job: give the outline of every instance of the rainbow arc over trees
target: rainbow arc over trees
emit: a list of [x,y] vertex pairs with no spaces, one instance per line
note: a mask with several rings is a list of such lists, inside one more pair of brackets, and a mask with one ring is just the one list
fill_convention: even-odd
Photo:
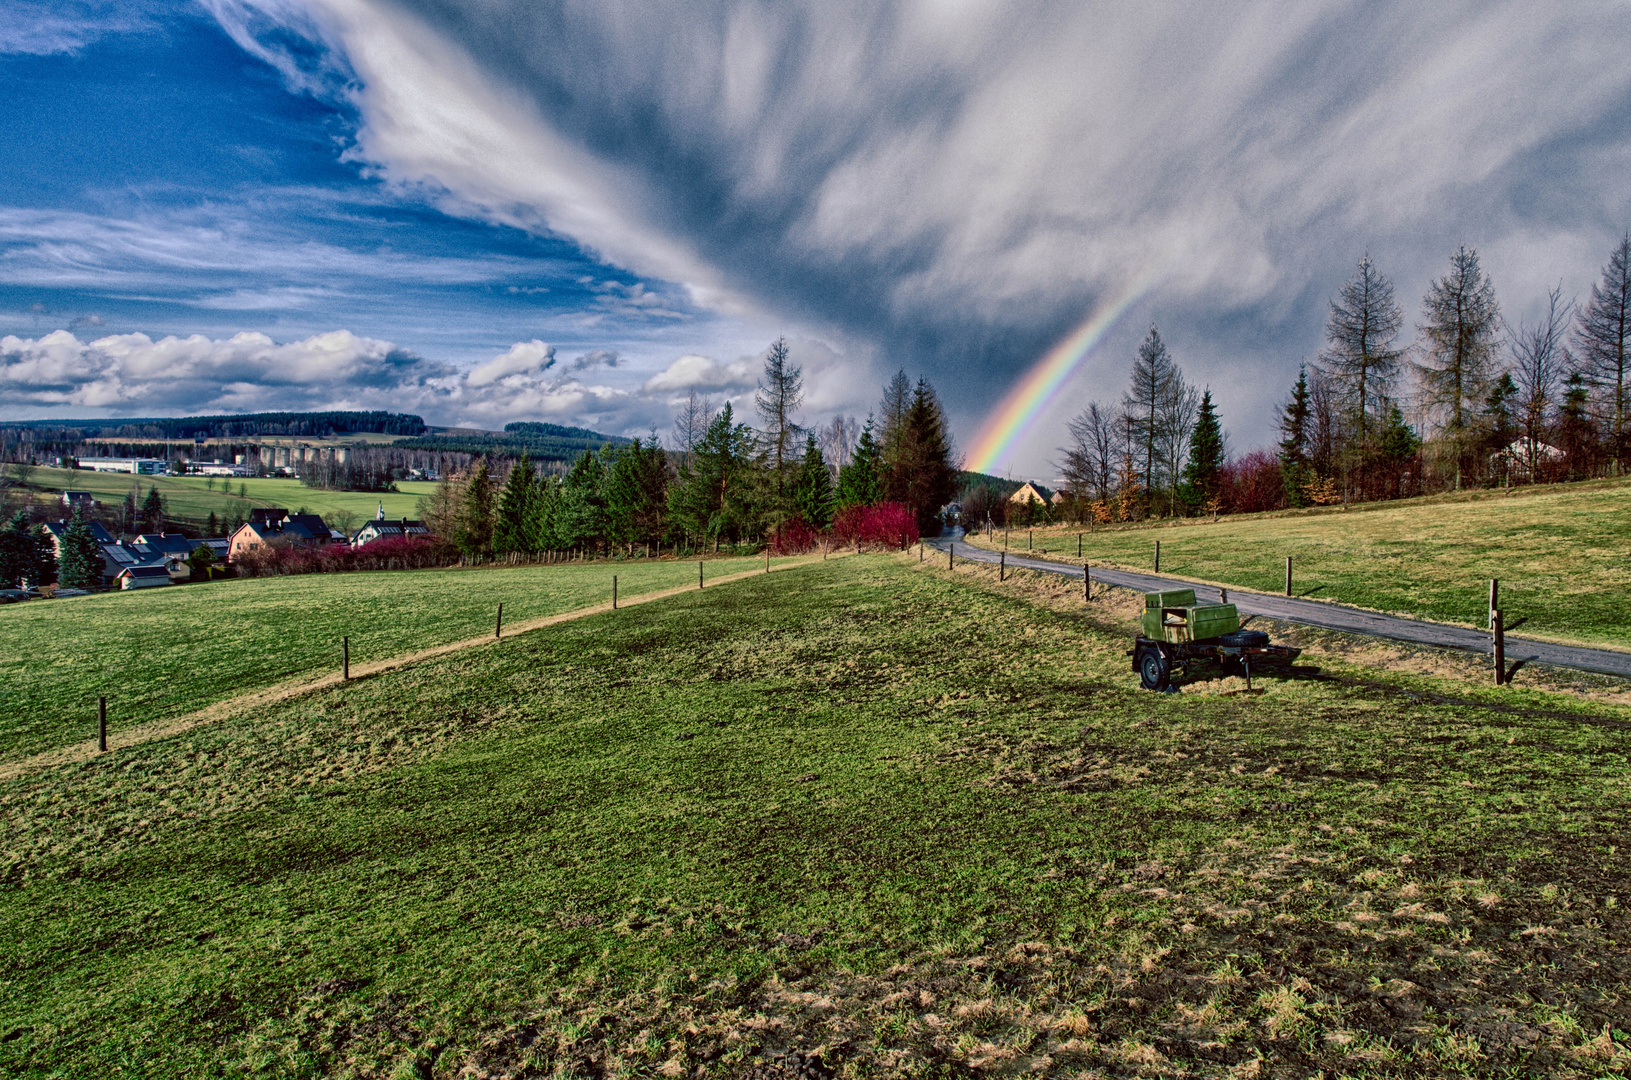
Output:
[[1157,276],[1152,270],[1137,275],[1119,291],[1104,300],[1085,321],[1048,351],[1009,392],[986,419],[970,448],[965,468],[977,472],[993,472],[1085,358],[1124,313],[1154,287]]

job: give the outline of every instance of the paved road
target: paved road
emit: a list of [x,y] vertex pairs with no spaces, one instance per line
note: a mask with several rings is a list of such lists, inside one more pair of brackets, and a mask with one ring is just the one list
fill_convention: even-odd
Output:
[[[1242,614],[1256,615],[1327,629],[1488,654],[1492,652],[1492,639],[1488,632],[1372,612],[1319,601],[1233,589],[1230,600]],[[1506,660],[1548,664],[1631,679],[1631,653],[1535,641],[1506,634],[1505,641]],[[1218,602],[1219,588],[1160,576],[1093,567],[1092,580],[1145,592],[1192,586],[1200,602]],[[960,543],[961,534],[931,538],[925,543],[943,552],[955,543],[955,558],[996,564],[999,553]],[[1008,566],[1081,577],[1082,566],[1008,553]]]

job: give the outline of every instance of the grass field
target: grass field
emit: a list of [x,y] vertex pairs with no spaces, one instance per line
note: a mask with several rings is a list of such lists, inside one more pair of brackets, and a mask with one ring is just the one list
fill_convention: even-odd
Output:
[[256,715],[0,784],[0,1072],[10,1076],[972,1076],[1281,1076],[1616,1075],[1631,1063],[1624,847],[1631,838],[1631,710],[1550,694],[1334,668],[1270,682],[1262,698],[1139,692],[1124,655],[1127,627],[1116,605],[1036,604],[1005,588],[883,556],[835,560],[553,628],[283,703]]
[[[608,601],[614,573],[624,596],[696,582],[695,563],[638,559],[631,562],[339,574],[229,580],[175,588],[122,592],[0,607],[0,762],[94,737],[96,698],[108,696],[110,732],[161,720],[262,686],[338,670],[342,636],[350,636],[352,663],[361,664],[492,631],[499,602],[505,605],[505,620],[512,623]],[[709,559],[707,575],[719,576],[763,565],[761,559]]]
[[[1511,496],[1496,491],[1360,506],[1347,511],[1268,515],[1095,531],[1084,538],[1083,555],[1094,563],[1147,572],[1152,569],[1154,541],[1160,540],[1162,573],[1266,592],[1284,592],[1284,558],[1293,557],[1295,594],[1427,619],[1484,627],[1489,578],[1500,578],[1501,605],[1509,629],[1521,618],[1517,633],[1568,642],[1631,647],[1627,598],[1631,593],[1631,481],[1618,480],[1516,490]],[[1078,526],[1035,529],[1036,551],[1076,561]],[[1026,551],[1026,530],[1015,530],[1008,538],[1010,550]],[[1001,531],[992,538],[970,537],[983,547],[1002,548]]]
[[[247,517],[250,508],[276,506],[294,511],[301,508],[328,517],[337,511],[350,510],[361,521],[374,517],[381,502],[388,518],[413,517],[419,499],[435,489],[433,481],[400,481],[396,493],[335,492],[305,487],[297,480],[286,478],[215,478],[213,491],[205,485],[208,478],[198,476],[166,477],[38,468],[29,482],[43,500],[59,495],[65,489],[90,491],[101,503],[119,504],[138,481],[143,493],[155,485],[165,499],[170,517],[201,527],[213,511],[219,519],[235,516]],[[246,495],[238,495],[241,486]]]

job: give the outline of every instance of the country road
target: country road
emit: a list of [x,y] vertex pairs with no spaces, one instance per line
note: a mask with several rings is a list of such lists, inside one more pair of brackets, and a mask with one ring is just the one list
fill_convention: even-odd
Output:
[[[1374,612],[1329,603],[1230,588],[1230,599],[1242,615],[1255,615],[1332,630],[1488,654],[1492,651],[1491,634],[1484,631]],[[1540,663],[1631,679],[1631,653],[1606,649],[1550,643],[1505,634],[1506,662]],[[1092,567],[1092,581],[1147,592],[1192,586],[1203,603],[1220,600],[1218,587],[1150,574]],[[961,543],[962,533],[926,539],[929,546],[943,552],[955,543],[955,558],[997,564],[999,553]],[[1007,566],[1077,577],[1083,576],[1083,566],[1008,553]]]

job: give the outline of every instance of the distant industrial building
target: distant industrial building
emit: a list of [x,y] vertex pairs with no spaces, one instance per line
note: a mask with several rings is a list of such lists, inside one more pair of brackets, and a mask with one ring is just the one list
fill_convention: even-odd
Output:
[[143,458],[81,458],[78,463],[81,470],[148,475],[166,475],[169,471],[169,463],[163,459]]

